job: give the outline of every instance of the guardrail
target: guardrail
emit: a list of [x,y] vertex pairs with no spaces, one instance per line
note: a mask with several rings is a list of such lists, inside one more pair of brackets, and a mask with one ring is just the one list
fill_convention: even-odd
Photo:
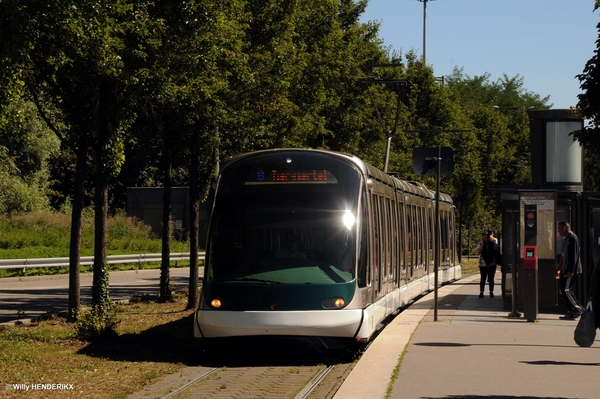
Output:
[[[0,260],[0,269],[13,269],[20,268],[25,269],[29,268],[58,267],[62,267],[69,266],[69,257],[61,257],[59,258],[42,258],[20,259],[8,259]],[[115,255],[107,256],[107,264],[124,264],[154,262],[160,262],[162,258],[162,254],[137,254],[133,255]],[[189,260],[190,253],[170,253],[170,261],[178,261]],[[85,256],[80,258],[80,265],[93,265],[94,256]],[[199,252],[198,255],[199,260],[205,260],[205,252]]]

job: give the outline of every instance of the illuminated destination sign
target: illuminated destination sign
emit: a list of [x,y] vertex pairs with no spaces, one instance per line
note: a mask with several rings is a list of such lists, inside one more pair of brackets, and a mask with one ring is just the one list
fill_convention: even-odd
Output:
[[249,178],[244,182],[248,185],[265,184],[301,184],[305,183],[316,184],[337,184],[337,180],[333,174],[327,170],[322,169],[287,171],[283,170],[272,169],[264,171],[263,170],[257,171]]

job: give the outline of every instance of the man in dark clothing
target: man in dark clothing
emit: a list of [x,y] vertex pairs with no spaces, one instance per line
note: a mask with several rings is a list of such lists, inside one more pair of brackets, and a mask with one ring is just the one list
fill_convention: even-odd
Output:
[[580,247],[578,237],[571,231],[570,224],[564,220],[558,223],[558,232],[563,238],[563,249],[559,264],[560,268],[557,272],[560,278],[560,287],[561,293],[566,297],[567,314],[560,319],[571,320],[576,319],[581,314],[583,309],[577,300],[573,292],[577,281],[577,275],[582,273],[582,267],[580,257]]

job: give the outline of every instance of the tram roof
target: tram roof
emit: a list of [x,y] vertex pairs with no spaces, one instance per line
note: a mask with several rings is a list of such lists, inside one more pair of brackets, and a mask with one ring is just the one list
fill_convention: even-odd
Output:
[[[275,148],[237,154],[229,158],[223,162],[223,167],[234,161],[255,155],[279,152],[290,151],[298,152],[302,151],[318,153],[342,158],[358,167],[362,173],[370,176],[384,183],[395,187],[406,193],[410,193],[414,195],[435,200],[435,192],[431,190],[421,183],[413,181],[402,180],[396,177],[384,172],[377,168],[367,163],[360,158],[354,155],[346,153],[328,150],[304,148]],[[440,193],[441,202],[453,203],[452,199],[448,194]]]

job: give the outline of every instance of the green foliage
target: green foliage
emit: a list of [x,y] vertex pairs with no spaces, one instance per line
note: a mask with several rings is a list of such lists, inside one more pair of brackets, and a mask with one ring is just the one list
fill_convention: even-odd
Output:
[[[580,87],[583,92],[578,97],[577,112],[587,119],[587,124],[582,131],[574,133],[574,137],[584,146],[585,150],[584,167],[586,172],[584,178],[584,186],[592,190],[600,190],[600,161],[598,155],[600,152],[600,91],[600,22],[597,26],[599,34],[593,56],[587,62],[582,73],[576,76],[580,82]],[[598,2],[596,2],[595,10],[598,8]]]
[[[89,321],[85,329],[77,329],[86,331],[90,334],[88,338],[93,339],[110,334],[114,331],[114,313],[113,306],[110,300],[109,289],[109,275],[107,270],[102,264],[99,268],[95,258],[92,288],[92,306],[90,316],[87,320]],[[74,316],[79,318],[79,315]]]
[[[67,257],[69,253],[70,216],[54,212],[31,212],[0,215],[0,259],[14,259],[56,257]],[[147,225],[134,218],[128,217],[121,213],[108,218],[107,235],[107,245],[111,254],[156,253],[161,253],[161,242]],[[84,226],[82,234],[82,256],[93,256],[94,235],[93,216],[88,207],[84,213]],[[185,252],[189,250],[189,244],[181,241],[173,241],[174,252]]]
[[21,100],[16,101],[5,107],[0,107],[0,117],[4,123],[0,123],[0,212],[30,211],[48,209],[48,190],[49,172],[48,159],[58,152],[58,139],[40,120],[32,103]]
[[74,315],[73,319],[77,320],[74,325],[77,338],[84,341],[93,341],[101,338],[117,336],[117,334],[115,329],[118,323],[117,314],[118,314],[118,310],[116,306],[103,307],[101,306],[94,306],[84,310],[78,314]]
[[[0,216],[0,245],[2,258],[14,258],[9,251],[13,251],[14,255],[26,253],[22,258],[33,257],[58,256],[68,256],[70,225],[70,216],[51,212],[32,212],[30,213],[6,214]],[[86,241],[88,249],[93,246],[93,240]]]

